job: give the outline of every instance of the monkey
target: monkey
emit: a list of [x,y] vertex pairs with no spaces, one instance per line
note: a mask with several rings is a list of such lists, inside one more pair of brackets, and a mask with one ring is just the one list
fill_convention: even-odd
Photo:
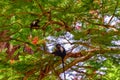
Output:
[[62,44],[56,44],[56,50],[51,54],[54,54],[56,56],[60,56],[62,60],[62,63],[64,75],[64,80],[65,80],[66,76],[65,78],[66,75],[65,75],[64,62],[64,58],[66,55],[66,51],[64,47],[62,46],[60,45]]
[[34,20],[30,25],[30,28],[32,32],[32,29],[38,29],[40,26],[37,24],[41,21],[38,19]]
[[40,27],[38,23],[41,21],[38,19],[34,20],[30,25],[30,38],[32,38],[32,30],[35,29],[39,29],[39,27]]
[[55,52],[52,53],[56,56],[59,56],[64,59],[65,55],[66,55],[66,51],[64,47],[62,46],[60,45],[62,44],[56,44],[56,48]]

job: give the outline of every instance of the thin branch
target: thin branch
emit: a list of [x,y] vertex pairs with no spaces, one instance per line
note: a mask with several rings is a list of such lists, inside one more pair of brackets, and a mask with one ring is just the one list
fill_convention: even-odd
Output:
[[42,27],[43,30],[45,30],[47,26],[52,24],[56,24],[62,27],[66,26],[64,24],[64,23],[58,21],[54,21],[53,20],[46,22]]
[[45,12],[44,8],[42,6],[39,2],[38,0],[34,0],[39,7],[42,12]]
[[[85,56],[79,57],[79,56],[76,58],[70,63],[65,66],[65,70],[69,69],[70,68],[76,64],[80,62],[81,62],[85,61],[89,59],[96,54],[93,54],[98,51],[99,51],[103,52],[99,54],[102,54],[112,51],[120,50],[120,48],[108,48],[104,49],[96,48],[95,49],[87,50],[84,52],[87,53]],[[68,53],[64,60],[75,55],[76,54],[80,54],[82,52],[80,52],[76,53],[72,54],[74,53]],[[62,72],[62,69],[60,69],[58,70],[59,74]],[[68,55],[71,54],[73,55]]]
[[30,71],[26,72],[24,78],[23,76],[23,80],[28,80],[28,77],[35,73],[36,69],[31,69],[33,70],[28,70]]
[[72,45],[72,44],[64,35],[64,38],[68,43]]
[[78,44],[92,49],[97,48],[95,47],[90,45],[90,44],[83,42],[74,42],[70,44]]
[[118,2],[120,1],[117,1],[116,4],[113,14],[108,23],[109,25],[110,23],[114,17],[116,10],[118,6]]
[[100,26],[106,28],[116,28],[114,26],[102,24],[92,22],[88,20],[84,19],[83,20],[91,24]]
[[81,74],[89,75],[89,74],[83,71],[80,71],[73,68],[71,68],[72,70],[77,72],[78,73],[83,73]]

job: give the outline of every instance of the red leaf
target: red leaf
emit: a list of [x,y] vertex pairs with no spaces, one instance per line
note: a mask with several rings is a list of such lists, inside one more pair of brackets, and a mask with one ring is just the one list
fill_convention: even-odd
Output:
[[37,36],[33,38],[32,43],[33,44],[37,44],[39,39],[38,38]]

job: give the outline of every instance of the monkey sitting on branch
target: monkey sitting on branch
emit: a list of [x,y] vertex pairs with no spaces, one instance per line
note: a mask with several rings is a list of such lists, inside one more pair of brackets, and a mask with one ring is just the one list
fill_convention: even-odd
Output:
[[56,56],[60,56],[62,60],[62,63],[64,75],[64,80],[66,79],[65,75],[64,62],[64,58],[66,55],[66,51],[64,47],[62,46],[60,45],[62,44],[56,44],[56,50],[51,54],[54,54]]

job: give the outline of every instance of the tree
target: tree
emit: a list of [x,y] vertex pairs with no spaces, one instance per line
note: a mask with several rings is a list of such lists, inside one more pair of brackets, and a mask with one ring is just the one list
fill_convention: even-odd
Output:
[[[118,80],[120,71],[118,71],[120,68],[118,67],[119,63],[119,54],[120,50],[119,46],[119,42],[120,36],[119,38],[120,29],[119,31],[120,19],[119,21],[120,15],[120,4],[119,0],[62,0],[10,0],[4,1],[6,0],[1,0],[0,3],[0,22],[1,20],[0,27],[0,57],[0,79],[17,80],[21,79],[26,80],[40,80],[44,79],[45,80],[50,79],[54,80],[61,77],[58,76],[62,73],[61,62],[60,57],[54,57],[51,53],[50,45],[60,42],[63,46],[70,45],[65,48],[70,47],[64,60],[65,62],[65,69],[69,76],[71,75],[75,80],[75,77],[83,79],[89,79],[87,80],[98,79],[112,80],[114,79]],[[39,26],[40,25],[39,29],[30,31],[30,23],[36,19],[40,20]],[[75,72],[74,75],[70,72]]]

